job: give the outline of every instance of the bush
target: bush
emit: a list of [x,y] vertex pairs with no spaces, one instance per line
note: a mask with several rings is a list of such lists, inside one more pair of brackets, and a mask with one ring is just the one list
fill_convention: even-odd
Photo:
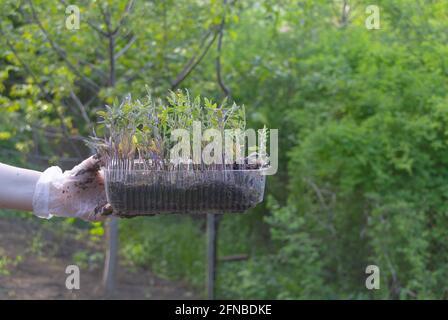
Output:
[[173,279],[187,279],[194,287],[201,287],[205,278],[205,241],[204,234],[200,229],[198,223],[188,216],[183,217],[178,215],[172,216],[157,216],[149,218],[135,218],[131,220],[123,220],[120,224],[120,230],[121,252],[125,258],[136,266],[147,267],[160,276]]

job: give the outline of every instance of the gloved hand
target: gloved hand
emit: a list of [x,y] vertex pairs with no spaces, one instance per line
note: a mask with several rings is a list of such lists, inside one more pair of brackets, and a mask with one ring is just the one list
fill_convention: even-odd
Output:
[[60,168],[55,166],[47,169],[43,172],[36,185],[33,198],[33,208],[34,214],[40,217],[49,219],[53,216],[70,217],[75,217],[90,221],[95,221],[104,220],[106,216],[112,214],[112,207],[107,203],[103,175],[101,170],[102,160],[99,156],[95,155],[85,160],[71,170],[63,172]]

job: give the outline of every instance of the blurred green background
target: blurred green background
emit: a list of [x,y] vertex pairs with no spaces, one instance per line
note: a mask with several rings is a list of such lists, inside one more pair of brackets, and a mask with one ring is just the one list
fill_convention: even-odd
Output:
[[[55,164],[68,169],[91,153],[81,139],[90,135],[97,119],[96,111],[129,92],[136,96],[144,94],[147,83],[157,95],[163,95],[173,87],[188,88],[192,93],[223,99],[227,88],[237,103],[246,105],[249,128],[279,128],[279,173],[268,178],[265,202],[246,215],[224,215],[219,230],[218,257],[240,254],[248,255],[246,260],[218,263],[217,297],[257,299],[444,299],[448,297],[448,94],[448,2],[432,0],[262,0],[71,1],[32,1],[0,0],[0,161],[39,170]],[[185,283],[203,297],[206,265],[205,216],[161,216],[120,220],[120,262],[130,269],[149,270],[159,277]],[[95,261],[101,269],[103,225],[56,218],[45,222],[24,213],[1,211],[0,220],[32,220],[33,230],[51,230],[63,236],[70,234],[99,245],[89,251],[77,251],[67,258],[80,264]],[[32,238],[37,249],[14,255],[0,254],[0,275],[14,278],[13,269],[40,247]],[[381,290],[367,290],[365,286],[365,267],[372,263],[381,269]],[[380,10],[380,30],[366,28],[367,5],[377,5]],[[68,3],[79,6],[80,29],[69,30],[66,25]]]

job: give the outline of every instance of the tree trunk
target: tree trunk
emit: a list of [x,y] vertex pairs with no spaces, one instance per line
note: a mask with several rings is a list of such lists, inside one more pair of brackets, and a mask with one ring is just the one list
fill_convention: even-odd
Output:
[[[116,270],[118,265],[118,218],[112,217],[106,227],[107,239],[107,246],[105,258],[105,264],[103,276],[103,287],[105,295],[107,296],[111,295],[115,287]],[[115,39],[112,30],[110,20],[110,11],[105,18],[108,32],[109,52],[109,87],[115,87]]]
[[108,222],[106,228],[106,238],[107,246],[106,250],[104,270],[103,277],[103,288],[105,296],[110,296],[113,292],[115,288],[115,282],[117,261],[118,243],[118,218],[112,217]]
[[207,285],[207,299],[211,300],[215,299],[215,290],[217,263],[217,241],[219,222],[222,215],[211,214],[207,214],[207,277],[206,281]]

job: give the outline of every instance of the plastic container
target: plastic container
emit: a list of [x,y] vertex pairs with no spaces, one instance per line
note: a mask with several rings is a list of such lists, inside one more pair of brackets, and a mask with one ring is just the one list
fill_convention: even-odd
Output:
[[106,168],[104,172],[107,197],[115,212],[122,217],[130,216],[176,213],[202,214],[207,213],[241,213],[255,206],[263,200],[266,176],[261,173],[263,169],[253,170],[175,170],[171,171],[155,170],[122,170]]

